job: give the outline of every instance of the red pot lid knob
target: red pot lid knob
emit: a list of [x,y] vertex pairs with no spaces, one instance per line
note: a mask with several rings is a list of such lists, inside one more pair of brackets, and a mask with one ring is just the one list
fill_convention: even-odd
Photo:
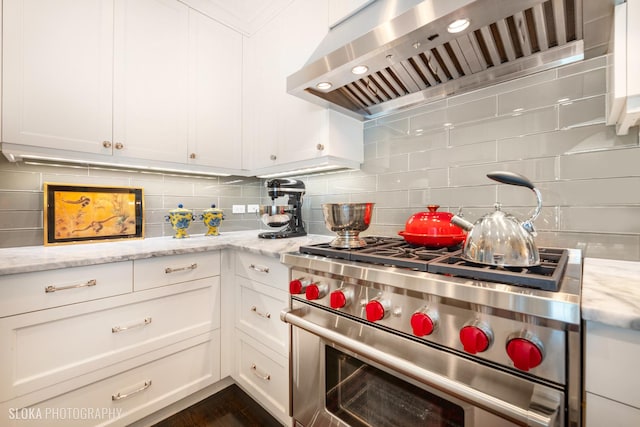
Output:
[[419,337],[429,335],[433,332],[434,328],[434,322],[431,317],[427,314],[422,312],[417,312],[412,315],[411,320],[411,325],[413,332],[413,334]]
[[306,296],[306,300],[315,300],[319,298],[320,296],[320,292],[319,288],[316,284],[312,284],[308,286],[307,287],[305,292]]
[[524,371],[528,371],[538,366],[542,363],[543,357],[542,348],[537,344],[529,340],[522,338],[516,338],[510,340],[507,344],[507,353],[516,368]]
[[472,354],[483,352],[487,350],[491,342],[490,333],[483,328],[471,325],[463,327],[460,331],[460,340],[463,345],[465,351]]
[[372,300],[367,303],[365,308],[367,320],[373,322],[384,319],[385,314],[385,309],[383,305],[380,301],[376,300]]
[[299,294],[303,293],[305,288],[303,285],[302,281],[299,279],[295,279],[290,282],[289,286],[290,294],[296,295]]
[[347,299],[344,293],[345,292],[343,292],[339,290],[335,290],[337,291],[333,291],[330,295],[330,305],[333,309],[337,309],[342,308],[346,306]]

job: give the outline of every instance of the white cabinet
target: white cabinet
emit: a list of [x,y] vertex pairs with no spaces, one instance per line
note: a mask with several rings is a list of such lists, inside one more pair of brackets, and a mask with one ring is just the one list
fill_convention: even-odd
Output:
[[640,123],[640,82],[637,77],[640,73],[640,56],[636,47],[640,41],[640,29],[637,24],[640,17],[640,0],[629,0],[615,7],[615,26],[613,34],[614,51],[612,68],[609,72],[609,78],[610,92],[607,104],[607,124],[616,126],[616,130],[619,135],[625,135],[629,132],[629,128]]
[[3,141],[53,149],[60,149],[94,153],[111,153],[111,146],[106,148],[102,145],[112,145],[113,18],[113,0],[90,0],[79,2],[72,0],[47,1],[29,0],[3,0],[3,89],[2,98],[3,108],[2,133]]
[[242,111],[242,35],[195,11],[190,10],[190,78],[189,134],[188,143],[189,163],[227,169],[242,169],[242,139],[241,135]]
[[88,0],[80,5],[75,1],[5,0],[3,6],[3,150],[9,158],[25,155],[116,164],[146,165],[157,168],[211,171],[206,167],[216,167],[228,172],[241,168],[241,83],[242,39],[240,35],[175,0]]
[[243,129],[246,144],[249,148],[247,161],[253,173],[257,175],[305,167],[320,166],[334,160],[339,160],[350,167],[358,167],[363,159],[363,131],[362,122],[287,94],[286,78],[303,66],[327,32],[327,0],[295,0],[276,17],[246,41],[244,56],[245,78],[244,104],[245,110]]
[[279,317],[280,311],[288,306],[288,269],[275,258],[239,251],[235,251],[235,291],[234,306],[235,330],[233,342],[235,364],[232,375],[238,384],[275,417],[286,425],[290,425],[291,419],[288,414],[289,390],[289,346],[288,327]]
[[[221,337],[220,296],[220,253],[216,251],[154,258],[50,271],[0,276],[0,301],[10,301],[0,306],[0,340],[10,344],[0,348],[0,425],[24,425],[11,417],[11,408],[25,408],[33,413],[62,408],[81,410],[88,408],[108,408],[119,415],[108,419],[47,418],[47,425],[127,425],[194,393],[220,380]],[[53,285],[57,291],[46,293],[46,299],[38,295]],[[18,285],[26,291],[24,296],[19,295]],[[35,426],[43,419],[30,419]],[[92,280],[95,284],[83,286]]]
[[613,327],[599,323],[588,321],[586,325],[585,355],[586,427],[598,427],[603,425],[630,426],[640,425],[640,389],[638,389],[637,356],[640,352],[640,331]]
[[188,132],[188,58],[189,8],[174,0],[115,0],[114,17],[114,100],[113,139],[114,155],[143,159],[167,161],[186,160],[186,144]]

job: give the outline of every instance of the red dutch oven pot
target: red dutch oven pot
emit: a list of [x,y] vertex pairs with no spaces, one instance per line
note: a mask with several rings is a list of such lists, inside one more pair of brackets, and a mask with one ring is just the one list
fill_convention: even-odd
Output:
[[466,240],[466,232],[458,226],[451,224],[450,220],[454,215],[448,212],[436,212],[440,205],[428,205],[428,212],[420,212],[413,215],[407,220],[404,231],[400,231],[398,234],[403,237],[406,242],[415,245],[426,246],[438,248],[443,247],[450,247],[457,246]]

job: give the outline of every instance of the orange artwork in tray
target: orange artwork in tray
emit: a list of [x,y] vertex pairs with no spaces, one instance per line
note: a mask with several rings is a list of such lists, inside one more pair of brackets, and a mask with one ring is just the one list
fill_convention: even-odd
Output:
[[136,234],[136,198],[134,194],[120,193],[55,191],[54,203],[55,219],[55,239],[96,237],[105,236],[127,236]]

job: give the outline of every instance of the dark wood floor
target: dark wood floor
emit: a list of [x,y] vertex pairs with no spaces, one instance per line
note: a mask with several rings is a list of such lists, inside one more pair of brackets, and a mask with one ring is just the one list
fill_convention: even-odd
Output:
[[237,386],[233,384],[217,393],[170,417],[154,425],[154,427],[282,427],[282,424],[277,421]]

